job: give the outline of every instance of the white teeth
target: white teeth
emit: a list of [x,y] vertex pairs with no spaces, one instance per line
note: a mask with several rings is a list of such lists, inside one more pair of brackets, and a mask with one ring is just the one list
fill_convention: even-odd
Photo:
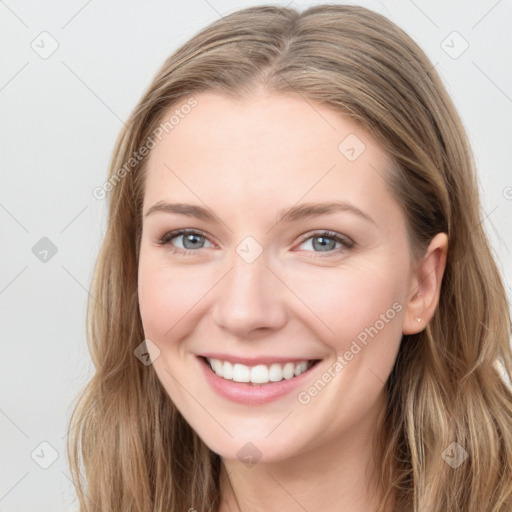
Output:
[[284,379],[288,380],[305,372],[310,366],[306,360],[299,363],[288,362],[283,365],[278,363],[274,363],[269,366],[262,364],[252,367],[237,363],[233,364],[227,361],[207,358],[207,360],[214,372],[220,377],[225,379],[243,383],[266,384],[270,382],[278,382]]
[[233,365],[229,362],[225,361],[227,362],[221,363],[223,362],[219,361],[219,365],[220,371],[215,373],[224,378],[228,380],[232,380],[233,378]]
[[244,383],[250,382],[251,378],[250,377],[250,368],[247,366],[240,364],[234,364],[233,367],[233,381],[238,382],[246,382]]
[[307,362],[302,362],[295,366],[294,375],[295,373],[295,376],[301,375],[299,374],[304,373],[307,369]]
[[251,377],[250,381],[253,383],[257,383],[259,384],[268,382],[269,378],[269,370],[267,366],[263,365],[259,365],[251,368]]
[[283,379],[281,366],[282,365],[275,363],[270,366],[269,373],[269,380],[273,382],[277,382]]
[[295,364],[290,362],[285,364],[283,370],[283,377],[288,380],[292,378],[294,376]]
[[213,370],[218,374],[222,374],[223,363],[220,360],[216,359],[212,359],[211,361],[210,359],[210,364]]

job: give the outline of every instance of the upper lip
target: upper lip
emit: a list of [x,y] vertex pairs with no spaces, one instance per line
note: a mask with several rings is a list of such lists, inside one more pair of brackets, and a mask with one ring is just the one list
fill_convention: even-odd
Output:
[[232,364],[239,363],[250,367],[259,365],[261,364],[268,365],[276,363],[280,364],[289,363],[287,362],[299,363],[304,361],[317,360],[320,358],[302,357],[292,357],[264,356],[242,357],[230,354],[214,353],[203,353],[198,356],[201,357],[231,362]]

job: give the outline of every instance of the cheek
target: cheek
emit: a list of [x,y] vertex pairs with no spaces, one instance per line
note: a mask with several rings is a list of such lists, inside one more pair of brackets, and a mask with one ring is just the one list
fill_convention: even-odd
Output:
[[194,313],[208,289],[208,283],[198,277],[195,273],[192,278],[189,268],[171,268],[160,259],[148,257],[141,254],[138,279],[138,295],[140,311],[145,334],[146,337],[160,343],[170,336],[174,338],[179,337],[180,331],[186,323],[187,317]]
[[[376,326],[379,331],[400,333],[400,315],[402,296],[402,277],[395,271],[386,271],[384,266],[376,268],[367,267],[363,270],[359,268],[332,270],[327,273],[324,268],[319,270],[317,279],[311,274],[304,280],[296,280],[292,286],[297,296],[302,299],[307,308],[301,307],[310,318],[315,318],[314,325],[318,326],[317,335],[335,349],[337,353],[347,350],[353,339],[364,339],[366,331]],[[389,328],[393,324],[394,329]]]

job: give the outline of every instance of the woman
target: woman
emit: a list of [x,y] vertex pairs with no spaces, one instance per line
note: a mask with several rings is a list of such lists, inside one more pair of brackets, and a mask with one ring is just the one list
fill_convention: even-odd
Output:
[[82,511],[175,511],[320,510],[505,512],[512,509],[512,394],[504,378],[511,375],[510,322],[505,292],[482,227],[475,173],[467,138],[453,105],[431,63],[410,37],[387,19],[362,7],[327,5],[303,11],[264,5],[236,12],[206,28],[168,58],[139,103],[117,142],[110,169],[108,230],[97,262],[89,311],[89,340],[96,372],[80,400],[71,423],[70,458]]

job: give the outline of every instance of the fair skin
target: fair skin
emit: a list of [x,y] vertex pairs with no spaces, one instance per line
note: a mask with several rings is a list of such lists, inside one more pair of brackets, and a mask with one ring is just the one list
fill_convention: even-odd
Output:
[[[384,490],[378,488],[371,444],[386,397],[384,387],[395,361],[402,336],[424,330],[437,305],[447,250],[447,235],[437,234],[419,261],[411,256],[404,214],[383,179],[391,160],[373,138],[350,118],[302,97],[261,92],[242,101],[211,92],[195,95],[199,105],[151,151],[145,183],[139,269],[139,303],[145,334],[161,351],[152,363],[160,381],[188,423],[223,462],[220,511],[375,511]],[[205,374],[212,371],[200,356],[209,353],[243,358],[318,361],[301,377],[301,385],[265,403],[240,403],[218,393]],[[359,210],[347,209],[278,221],[280,212],[298,205],[342,201]],[[205,208],[214,219],[201,218],[158,209],[146,213],[158,202],[184,203]],[[357,158],[348,159],[338,146],[351,133],[366,146]],[[163,245],[156,242],[167,233],[179,229],[192,229],[196,236],[175,235]],[[344,357],[343,370],[333,369],[338,356]],[[315,392],[311,387],[324,377],[325,386]],[[250,263],[244,255],[262,253]],[[341,241],[334,240],[327,230],[341,236]]]

